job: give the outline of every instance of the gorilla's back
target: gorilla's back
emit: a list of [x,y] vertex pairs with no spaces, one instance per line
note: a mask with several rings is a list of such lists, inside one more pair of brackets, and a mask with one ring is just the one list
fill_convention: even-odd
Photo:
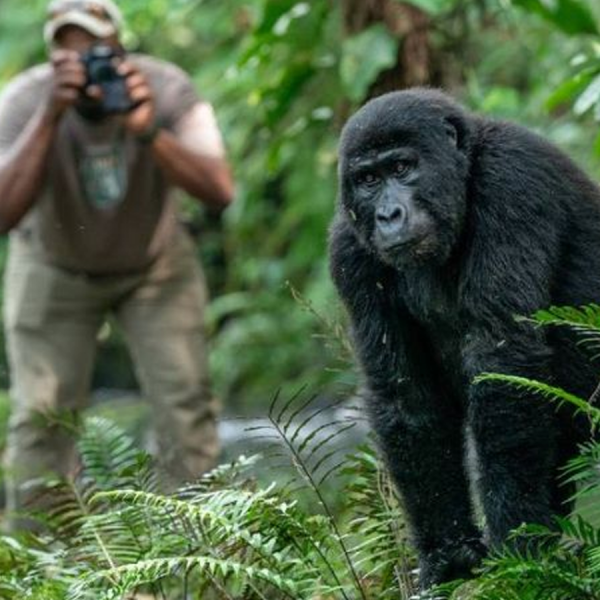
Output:
[[550,298],[553,305],[578,305],[600,302],[600,187],[562,151],[540,136],[517,124],[478,118],[478,142],[474,150],[473,180],[490,188],[513,190],[513,197],[507,200],[503,195],[486,192],[486,197],[507,203],[504,208],[507,219],[516,216],[529,225],[533,224],[537,239],[531,239],[530,252],[543,251],[551,262]]

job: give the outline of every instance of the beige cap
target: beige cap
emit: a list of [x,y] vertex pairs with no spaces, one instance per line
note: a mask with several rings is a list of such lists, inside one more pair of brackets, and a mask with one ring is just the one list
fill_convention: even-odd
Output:
[[67,25],[77,26],[87,31],[98,38],[105,38],[118,33],[123,23],[122,13],[112,0],[54,0],[47,6],[48,17],[44,29],[44,38],[47,44],[52,44],[59,29]]

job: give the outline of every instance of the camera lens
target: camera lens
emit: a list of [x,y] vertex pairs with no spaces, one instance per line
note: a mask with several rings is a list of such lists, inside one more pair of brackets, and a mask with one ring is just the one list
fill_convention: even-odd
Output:
[[119,78],[115,68],[110,61],[105,61],[93,63],[90,69],[90,79],[91,79],[98,84],[113,81]]

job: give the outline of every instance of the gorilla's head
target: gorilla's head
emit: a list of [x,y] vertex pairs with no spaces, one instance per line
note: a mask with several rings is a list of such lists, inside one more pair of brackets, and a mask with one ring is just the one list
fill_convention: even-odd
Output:
[[341,207],[362,244],[377,254],[383,262],[399,269],[424,264],[442,264],[447,261],[462,232],[466,214],[466,196],[471,138],[470,119],[460,107],[435,90],[417,89],[383,95],[367,103],[346,124],[341,138],[339,171]]

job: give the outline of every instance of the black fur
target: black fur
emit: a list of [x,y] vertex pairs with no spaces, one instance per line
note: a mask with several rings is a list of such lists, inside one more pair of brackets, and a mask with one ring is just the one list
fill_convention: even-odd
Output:
[[[482,372],[497,372],[544,380],[588,398],[594,390],[597,375],[565,331],[540,329],[513,318],[552,305],[579,305],[600,301],[600,191],[562,152],[524,128],[471,115],[439,91],[417,89],[387,94],[369,102],[350,119],[343,132],[340,150],[340,202],[330,238],[331,275],[351,317],[355,348],[366,379],[367,401],[371,422],[410,519],[421,566],[422,587],[467,574],[485,552],[480,532],[474,523],[465,458],[465,431],[472,431],[477,456],[479,497],[487,522],[486,541],[496,546],[505,542],[509,532],[524,522],[552,525],[553,515],[568,513],[571,490],[557,481],[559,468],[589,433],[584,425],[548,402],[496,384],[472,385],[472,378]],[[378,166],[378,158],[396,147],[417,151],[410,174],[394,188],[407,200],[408,221],[422,219],[417,243],[382,250],[376,216],[377,192],[362,191],[355,168],[365,157]]]

